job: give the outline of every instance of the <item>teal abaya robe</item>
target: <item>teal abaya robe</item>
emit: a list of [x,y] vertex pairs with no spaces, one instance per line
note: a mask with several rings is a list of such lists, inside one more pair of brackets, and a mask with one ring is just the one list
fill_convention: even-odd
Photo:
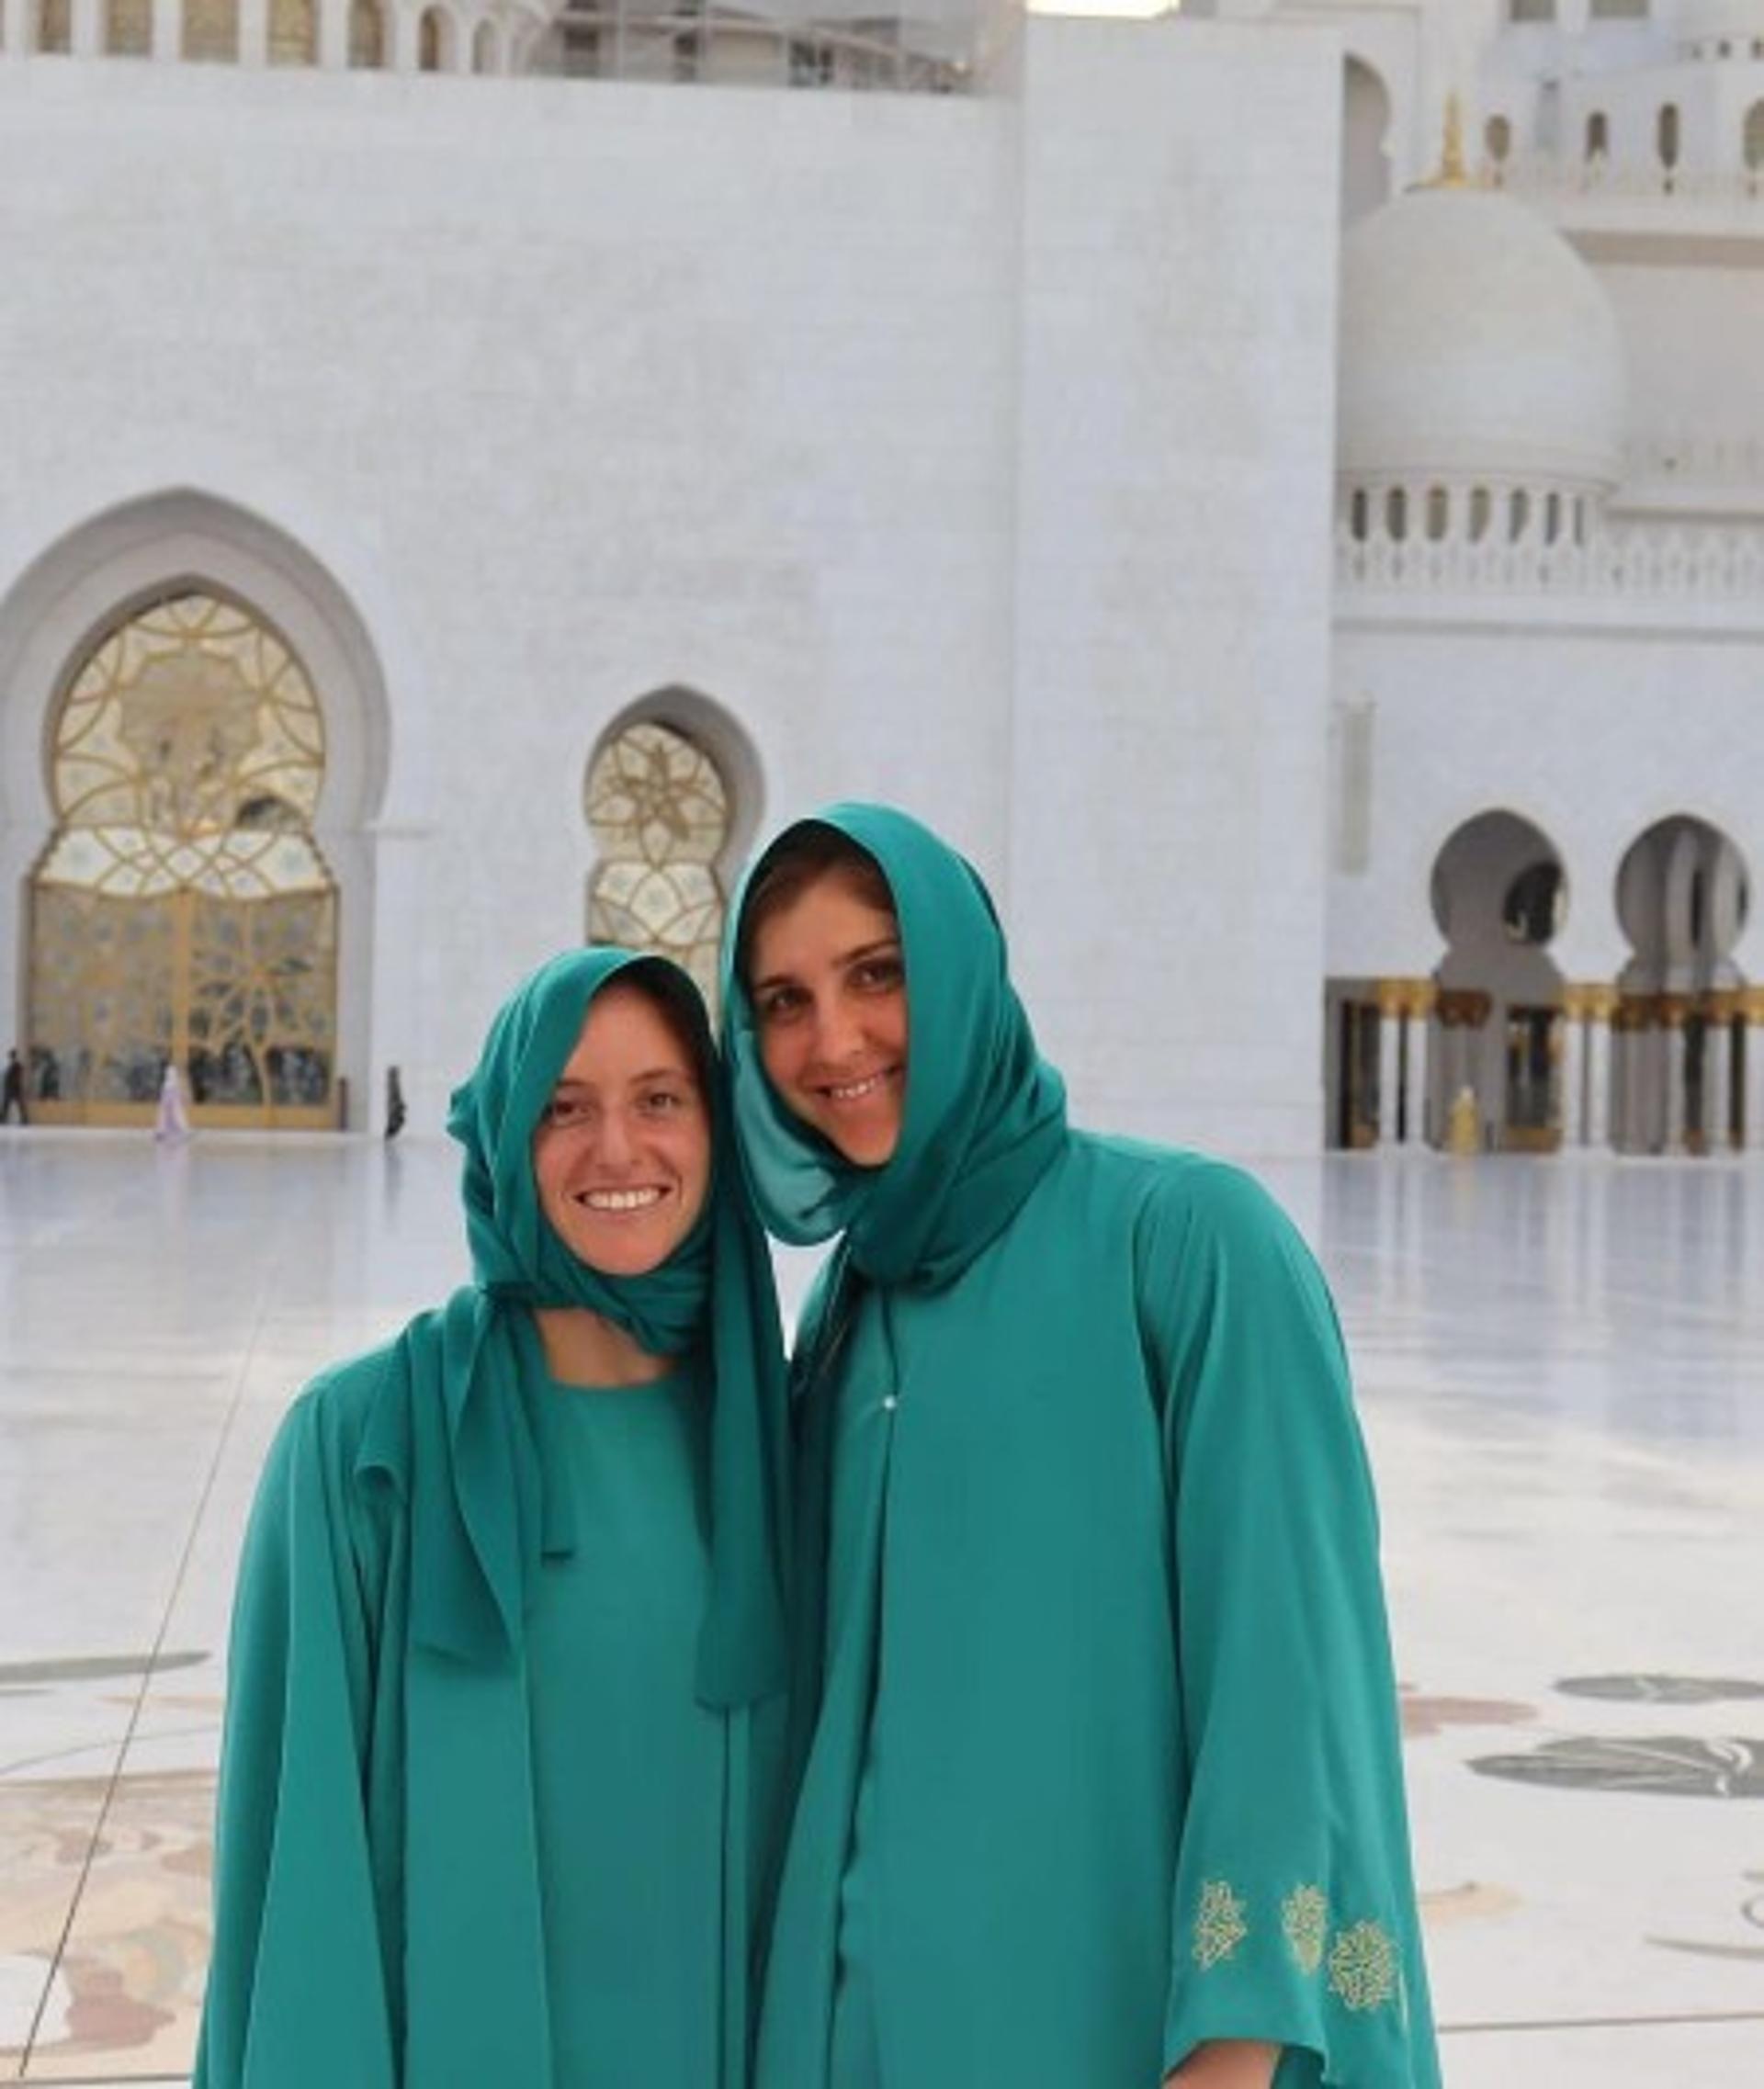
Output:
[[[645,1279],[605,1280],[574,1262],[539,1214],[529,1169],[532,1132],[596,989],[630,960],[586,951],[548,965],[504,1009],[451,1121],[467,1151],[466,1200],[477,1282],[383,1349],[324,1375],[291,1408],[264,1472],[242,1562],[232,1637],[217,1838],[215,1938],[196,2089],[742,2089],[751,2039],[750,1970],[776,1818],[784,1648],[775,1553],[783,1372],[764,1253],[721,1163],[709,1214],[667,1265]],[[592,1305],[683,1366],[663,1381],[618,1390],[565,1387],[549,1379],[531,1311],[540,1304]]]
[[733,981],[728,1006],[742,1149],[767,1223],[794,1239],[844,1231],[798,1343],[800,1671],[794,1723],[799,1787],[771,1952],[757,2076],[760,2089],[1148,2089],[1206,2039],[1265,2040],[1281,2048],[1280,2088],[1433,2089],[1438,2074],[1410,1875],[1373,1496],[1328,1292],[1293,1228],[1249,1178],[1207,1160],[1073,1133],[1005,976],[1002,939],[973,873],[920,828],[879,808],[841,807],[823,817],[871,851],[894,887],[905,953],[910,1035],[903,1135],[887,1168],[854,1170],[788,1117],[760,1070],[751,1009]]

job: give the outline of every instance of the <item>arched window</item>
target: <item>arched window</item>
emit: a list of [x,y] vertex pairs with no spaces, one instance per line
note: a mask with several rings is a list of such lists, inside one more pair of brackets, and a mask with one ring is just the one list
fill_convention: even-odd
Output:
[[1385,522],[1386,533],[1393,541],[1401,542],[1406,539],[1408,527],[1407,492],[1401,488],[1392,488],[1387,491],[1385,498]]
[[499,44],[496,25],[487,20],[479,25],[473,42],[473,70],[480,74],[493,74],[500,70]]
[[730,837],[731,809],[723,773],[698,742],[658,718],[640,718],[619,728],[604,743],[590,764],[584,808],[601,859],[591,878],[588,925],[589,939],[665,954],[684,966],[714,1005],[725,898],[716,866]]
[[1754,175],[1764,172],[1764,100],[1752,105],[1745,116],[1742,135],[1742,148],[1745,166]]
[[227,62],[235,62],[238,55],[238,0],[184,0],[182,54],[186,60]]
[[1353,491],[1350,498],[1349,523],[1351,535],[1356,541],[1364,542],[1369,533],[1369,498],[1365,489],[1360,488]]
[[107,55],[144,57],[152,55],[153,0],[107,0],[105,18],[105,50]]
[[1530,518],[1530,498],[1523,489],[1516,489],[1510,493],[1509,501],[1509,540],[1517,544],[1524,536]]
[[1488,162],[1498,170],[1503,168],[1510,156],[1512,139],[1511,122],[1505,115],[1490,116],[1485,126],[1485,147]]
[[418,61],[419,71],[433,73],[455,70],[455,27],[452,17],[441,6],[430,6],[422,16],[419,23]]
[[337,888],[311,831],[325,769],[325,729],[314,691],[292,649],[253,610],[211,592],[186,590],[122,616],[77,661],[55,716],[51,762],[57,827],[31,877],[28,1078],[50,1121],[149,1122],[165,1066],[178,1066],[194,1103],[214,1122],[328,1124],[335,1118]]
[[1481,542],[1487,535],[1490,525],[1492,510],[1491,495],[1487,487],[1472,488],[1469,505],[1469,534],[1472,542]]
[[1446,489],[1436,486],[1429,489],[1426,499],[1426,533],[1430,540],[1436,542],[1443,540],[1448,532],[1450,522],[1450,499]]
[[1544,506],[1544,542],[1554,546],[1561,533],[1562,509],[1561,495],[1552,491],[1546,497]]
[[318,27],[316,0],[270,0],[268,26],[268,62],[273,65],[315,65],[318,58]]
[[1589,112],[1586,121],[1585,139],[1585,158],[1589,162],[1608,159],[1610,152],[1609,119],[1605,111]]
[[385,14],[378,0],[352,0],[349,14],[348,62],[353,69],[381,69],[385,64]]
[[[1340,209],[1343,223],[1351,223],[1385,203],[1391,192],[1392,169],[1386,143],[1391,130],[1391,98],[1384,81],[1373,68],[1356,57],[1348,57],[1343,69]],[[792,83],[820,85],[819,80],[798,82],[796,53],[822,48],[792,44]]]
[[1668,173],[1675,169],[1679,161],[1680,142],[1680,121],[1678,105],[1668,103],[1661,107],[1657,117],[1656,136],[1657,156],[1661,164]]
[[1555,0],[1509,0],[1509,21],[1517,26],[1553,22],[1556,17]]
[[1590,16],[1595,20],[1646,19],[1648,14],[1648,0],[1590,0]]
[[36,49],[43,54],[68,54],[71,49],[71,0],[40,0],[38,17]]

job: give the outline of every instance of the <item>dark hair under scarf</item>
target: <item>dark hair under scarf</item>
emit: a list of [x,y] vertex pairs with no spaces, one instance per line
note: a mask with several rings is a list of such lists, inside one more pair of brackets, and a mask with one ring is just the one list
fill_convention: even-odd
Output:
[[468,1661],[492,1662],[519,1646],[540,1558],[574,1548],[569,1500],[548,1446],[548,1391],[524,1365],[516,1316],[537,1307],[587,1307],[627,1331],[650,1354],[690,1357],[713,1378],[711,1579],[698,1649],[697,1695],[709,1705],[748,1702],[783,1687],[786,1659],[783,1593],[785,1402],[782,1345],[766,1244],[742,1194],[719,1095],[706,1091],[715,1124],[712,1179],[705,1210],[667,1262],[639,1277],[606,1276],[580,1261],[552,1230],[540,1207],[532,1168],[532,1138],[597,993],[616,980],[647,992],[684,1023],[701,1067],[717,1064],[702,1002],[690,979],[665,960],[595,947],[553,958],[521,985],[494,1018],[477,1067],[453,1096],[447,1129],[464,1148],[463,1194],[475,1282],[406,1331],[414,1440],[408,1457],[368,1443],[357,1466],[382,1469],[410,1499],[413,1553],[413,1624],[418,1641]]

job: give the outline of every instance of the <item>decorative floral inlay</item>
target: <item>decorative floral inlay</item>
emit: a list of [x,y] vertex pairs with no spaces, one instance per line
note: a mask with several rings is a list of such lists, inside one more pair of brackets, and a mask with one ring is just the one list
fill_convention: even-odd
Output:
[[1321,1890],[1314,1885],[1301,1885],[1286,1897],[1282,1906],[1282,1927],[1295,1963],[1306,1975],[1316,1975],[1321,1964],[1327,1937],[1329,1916],[1327,1898]]
[[1329,1984],[1350,2010],[1365,2011],[1388,2004],[1397,1993],[1398,1968],[1396,1948],[1387,1932],[1377,1923],[1363,1920],[1340,1935],[1329,1955]]
[[1249,1932],[1244,1903],[1226,1882],[1209,1880],[1203,1884],[1199,1906],[1194,1921],[1193,1953],[1196,1963],[1205,1970],[1231,1959]]

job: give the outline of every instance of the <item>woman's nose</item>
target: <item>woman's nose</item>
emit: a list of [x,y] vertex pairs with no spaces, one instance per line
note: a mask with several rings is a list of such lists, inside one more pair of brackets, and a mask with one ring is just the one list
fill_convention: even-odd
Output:
[[601,1117],[598,1127],[597,1157],[603,1165],[616,1169],[625,1167],[632,1157],[634,1144],[629,1124],[623,1111],[609,1108]]

